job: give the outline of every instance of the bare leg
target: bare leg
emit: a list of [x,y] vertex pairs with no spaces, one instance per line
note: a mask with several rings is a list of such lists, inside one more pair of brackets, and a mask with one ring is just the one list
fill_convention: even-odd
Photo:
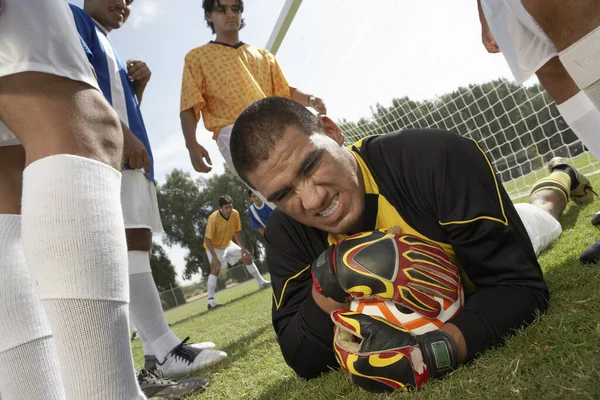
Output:
[[549,214],[558,221],[562,213],[566,207],[566,202],[563,195],[559,192],[555,190],[546,189],[548,190],[541,190],[533,194],[530,198],[530,204],[531,204],[543,210]]
[[10,146],[6,147],[0,147],[0,214],[20,214],[23,171],[25,167],[25,149],[21,146]]
[[595,29],[600,25],[600,3],[596,0],[579,0],[575,1],[553,0],[522,0],[523,5],[557,47],[558,51],[562,51]]
[[542,85],[554,100],[556,104],[561,104],[577,94],[580,90],[563,66],[558,57],[555,57],[550,60],[536,72],[537,77]]
[[[129,340],[127,304],[128,300],[126,244],[120,206],[120,173],[114,169],[119,167],[122,149],[122,134],[118,118],[100,92],[83,83],[47,74],[28,72],[0,77],[0,119],[9,127],[24,146],[26,155],[26,167],[23,173],[22,220],[23,242],[27,264],[37,283],[37,289],[54,335],[66,397],[87,399],[114,398],[143,399],[135,377]],[[95,341],[88,340],[91,333]]]
[[26,165],[42,158],[57,154],[71,154],[99,161],[109,165],[116,169],[120,169],[120,163],[123,139],[119,120],[100,92],[83,83],[52,75],[34,72],[26,72],[0,78],[0,118],[14,133],[26,149]]

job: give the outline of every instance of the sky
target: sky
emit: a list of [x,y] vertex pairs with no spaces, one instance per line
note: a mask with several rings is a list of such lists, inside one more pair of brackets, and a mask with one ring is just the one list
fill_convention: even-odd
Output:
[[[487,54],[481,42],[476,0],[451,1],[445,0],[304,0],[276,56],[291,86],[323,98],[328,106],[328,115],[335,120],[343,118],[353,121],[369,115],[370,107],[378,103],[388,106],[393,98],[407,96],[415,100],[431,98],[472,83],[480,83],[503,77],[512,79],[512,75],[501,54]],[[179,119],[179,99],[184,56],[190,50],[214,39],[204,20],[201,0],[134,0],[129,20],[121,29],[111,32],[110,37],[122,59],[140,59],[146,62],[152,71],[152,78],[145,92],[142,109],[155,159],[155,175],[159,184],[165,181],[166,175],[176,168],[189,172],[195,178],[201,175],[193,171],[184,142]],[[281,0],[246,0],[244,15],[246,26],[239,34],[243,42],[264,48],[285,2]],[[223,172],[223,160],[211,136],[200,123],[197,135],[198,142],[207,148],[213,162],[212,174]],[[164,247],[179,273],[178,282],[182,285],[181,274],[185,268],[184,249]],[[72,0],[74,4],[82,6],[84,0]],[[162,244],[159,236],[154,240]]]

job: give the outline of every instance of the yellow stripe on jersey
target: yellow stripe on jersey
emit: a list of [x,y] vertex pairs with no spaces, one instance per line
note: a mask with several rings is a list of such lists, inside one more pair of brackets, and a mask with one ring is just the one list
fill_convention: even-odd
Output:
[[277,310],[279,309],[283,300],[284,294],[286,289],[289,282],[290,281],[298,277],[304,273],[305,272],[310,270],[311,265],[309,265],[294,275],[288,278],[285,282],[282,289],[279,299],[278,300],[273,290],[273,299]]
[[278,96],[290,98],[290,87],[274,56],[266,50],[245,44],[238,47],[225,45],[217,43],[210,43],[189,51],[185,58],[181,93],[180,112],[193,108],[198,121],[201,113],[205,128],[212,133],[215,140],[222,128],[233,124],[241,112],[254,101],[270,96]]
[[[209,217],[205,231],[205,238],[211,239],[214,248],[218,248],[220,249],[225,248],[230,244],[235,233],[241,231],[241,222],[238,210],[233,209],[228,219],[225,219],[222,215],[219,210],[214,211]],[[204,248],[208,250],[206,244],[204,244]]]

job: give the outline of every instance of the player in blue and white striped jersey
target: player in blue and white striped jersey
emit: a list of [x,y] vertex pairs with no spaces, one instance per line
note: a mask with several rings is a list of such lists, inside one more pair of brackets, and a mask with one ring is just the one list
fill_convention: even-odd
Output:
[[162,232],[153,173],[153,159],[149,139],[140,109],[140,103],[152,73],[145,63],[139,60],[122,61],[109,38],[110,31],[121,28],[129,16],[133,0],[85,0],[83,9],[70,5],[84,50],[96,73],[100,89],[120,117],[124,135],[123,173],[121,187],[121,200],[127,237],[130,283],[130,314],[140,334],[147,360],[155,360],[156,367],[166,376],[184,375],[220,361],[227,353],[212,349],[215,343],[209,342],[189,345],[179,339],[172,331],[165,320],[157,290],[152,277],[149,256],[153,234]]

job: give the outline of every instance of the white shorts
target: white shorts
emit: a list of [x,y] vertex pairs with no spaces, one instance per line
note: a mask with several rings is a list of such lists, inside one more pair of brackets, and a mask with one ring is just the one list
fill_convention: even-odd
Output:
[[[221,129],[217,138],[217,146],[226,162],[227,166],[239,177],[233,165],[230,148],[230,139],[233,126],[232,124]],[[277,207],[272,203],[267,201],[265,197],[259,192],[249,187],[249,189],[261,199],[264,203],[268,204],[270,208],[274,209]]]
[[[218,259],[222,266],[228,265],[232,266],[239,262],[242,257],[241,249],[238,245],[233,242],[229,242],[231,243],[225,248],[214,248],[216,254]],[[206,251],[209,263],[212,261],[212,254],[208,251]]]
[[520,0],[481,0],[481,5],[491,31],[509,66],[516,80],[521,84],[532,76],[540,68],[552,58],[558,55],[557,49],[530,14],[524,8]]
[[[3,0],[3,8],[0,14],[0,77],[28,71],[42,72],[68,78],[86,83],[93,87],[98,88],[97,82],[82,46],[70,8],[64,0]],[[11,146],[21,144],[4,123],[0,122],[0,146]]]
[[146,228],[152,230],[153,234],[158,234],[163,233],[163,227],[161,221],[157,199],[155,184],[145,176],[141,170],[122,170],[121,200],[123,215],[126,229]]
[[526,229],[532,243],[536,256],[537,256],[551,245],[554,241],[558,239],[562,232],[562,228],[559,222],[543,210],[528,203],[519,203],[514,205]]

